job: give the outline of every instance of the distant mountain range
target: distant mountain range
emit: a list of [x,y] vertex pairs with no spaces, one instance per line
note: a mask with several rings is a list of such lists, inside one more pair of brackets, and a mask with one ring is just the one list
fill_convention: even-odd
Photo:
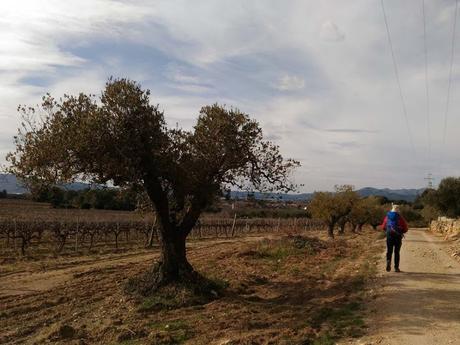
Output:
[[[368,187],[357,190],[357,191],[362,197],[372,196],[382,196],[387,198],[390,200],[402,200],[412,202],[424,191],[424,188],[420,189],[390,189],[386,188],[382,189]],[[311,200],[313,193],[290,194],[276,193],[264,193],[254,192],[254,198],[261,200],[273,200],[296,201],[300,201]],[[11,174],[0,174],[0,191],[6,190],[8,194],[22,194],[28,192],[24,187],[20,185],[15,176]],[[88,188],[89,184],[79,183],[73,183],[65,186],[66,189],[75,190],[80,190]],[[246,199],[248,195],[248,192],[238,191],[231,191],[231,197],[235,199]]]
[[6,190],[8,194],[22,194],[27,192],[27,190],[19,184],[15,176],[11,174],[0,174],[0,191]]
[[395,200],[402,200],[410,202],[413,202],[418,196],[422,194],[425,188],[415,189],[387,189],[389,188],[380,189],[369,187],[358,190],[358,192],[361,196],[365,197],[373,195],[374,196],[381,196],[385,197],[390,200],[394,201]]
[[[0,191],[6,190],[8,194],[22,194],[27,193],[27,189],[23,186],[20,183],[14,175],[10,174],[0,174]],[[87,189],[90,185],[83,183],[76,182],[78,183],[73,183],[64,185],[65,188],[69,190],[80,190]]]
[[[356,191],[361,196],[365,197],[370,196],[379,196],[386,197],[389,201],[403,200],[408,202],[412,202],[425,190],[424,188],[418,189],[391,189],[385,188],[381,189],[369,187],[365,187]],[[275,199],[287,201],[302,201],[309,200],[313,197],[313,193],[288,194],[278,193],[264,193],[254,192],[254,199],[265,200],[275,200]],[[232,198],[239,199],[246,199],[248,195],[248,192],[236,191],[232,191],[231,194]]]

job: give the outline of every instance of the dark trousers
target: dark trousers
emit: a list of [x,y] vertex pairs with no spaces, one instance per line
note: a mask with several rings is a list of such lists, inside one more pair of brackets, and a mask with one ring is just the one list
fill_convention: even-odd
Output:
[[395,268],[399,268],[400,256],[400,249],[402,245],[402,237],[395,235],[389,235],[391,234],[387,235],[387,255],[386,253],[387,261],[388,265],[391,265],[391,260],[393,251],[394,249],[394,264]]

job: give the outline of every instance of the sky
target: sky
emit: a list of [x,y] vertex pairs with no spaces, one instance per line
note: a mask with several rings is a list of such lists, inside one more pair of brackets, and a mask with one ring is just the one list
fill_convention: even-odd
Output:
[[191,129],[201,107],[215,102],[238,108],[259,121],[266,138],[279,145],[284,156],[299,160],[303,165],[292,176],[300,191],[331,190],[335,184],[351,184],[357,187],[419,188],[426,185],[425,177],[431,172],[437,184],[443,176],[459,176],[460,160],[456,159],[460,140],[460,96],[460,22],[455,31],[450,99],[447,103],[455,7],[455,0],[439,0],[425,1],[427,65],[425,59],[422,0],[383,0],[407,114],[406,120],[397,83],[380,0],[298,0],[281,1],[271,0],[138,0],[1,0],[0,6],[0,164],[5,162],[5,155],[14,149],[13,136],[21,121],[16,109],[19,104],[35,106],[48,91],[55,97],[82,92],[99,94],[109,76],[132,78],[151,91],[151,103],[160,104],[169,125]]

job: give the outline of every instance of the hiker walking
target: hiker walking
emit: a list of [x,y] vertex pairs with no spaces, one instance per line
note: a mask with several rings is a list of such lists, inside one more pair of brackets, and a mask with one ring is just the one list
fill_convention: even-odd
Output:
[[386,257],[387,261],[386,270],[387,272],[391,271],[391,261],[393,250],[394,248],[394,266],[395,272],[400,272],[399,266],[400,260],[400,250],[402,243],[402,239],[404,235],[408,230],[408,226],[405,220],[399,213],[399,206],[392,203],[392,210],[388,212],[384,220],[382,225],[382,229],[386,232],[387,246],[387,252]]

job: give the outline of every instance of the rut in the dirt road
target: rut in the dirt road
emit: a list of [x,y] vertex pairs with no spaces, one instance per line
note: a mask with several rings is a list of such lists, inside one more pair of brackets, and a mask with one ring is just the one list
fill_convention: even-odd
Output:
[[389,272],[382,272],[379,278],[379,286],[383,286],[380,295],[371,307],[371,319],[368,323],[371,327],[371,333],[370,337],[357,342],[363,344],[398,344],[405,345],[460,344],[460,264],[449,255],[446,249],[447,243],[422,229],[411,229],[404,240],[401,255],[401,273]]

